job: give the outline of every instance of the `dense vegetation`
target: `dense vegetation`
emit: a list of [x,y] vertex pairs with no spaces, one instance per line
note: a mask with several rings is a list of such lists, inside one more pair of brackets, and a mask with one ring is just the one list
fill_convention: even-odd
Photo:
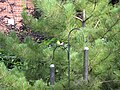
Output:
[[[71,29],[76,28],[80,28],[80,31],[75,31],[71,33],[70,41],[71,49],[71,79],[70,90],[119,90],[120,88],[120,39],[120,11],[119,2],[113,5],[109,4],[109,1],[101,0],[33,0],[35,8],[34,12],[31,14],[27,14],[26,8],[22,13],[24,26],[23,31],[19,33],[24,37],[22,42],[15,32],[12,32],[8,35],[0,34],[0,89],[7,90],[50,90],[51,88],[49,82],[49,72],[50,72],[49,68],[50,64],[55,64],[55,82],[56,82],[54,86],[55,90],[67,90],[68,86],[68,72],[67,50],[68,44],[68,34]],[[85,46],[89,47],[89,79],[87,83],[83,79],[83,50]],[[83,19],[83,10],[85,10],[86,17],[85,21]],[[82,27],[83,20],[85,22],[85,28]],[[30,36],[34,34],[35,37]],[[55,50],[56,46],[58,48]]]

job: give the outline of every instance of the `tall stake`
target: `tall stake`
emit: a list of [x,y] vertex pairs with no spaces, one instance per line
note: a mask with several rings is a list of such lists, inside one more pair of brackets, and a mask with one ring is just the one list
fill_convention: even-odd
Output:
[[53,88],[55,81],[55,69],[54,64],[51,64],[50,67],[50,85],[52,86],[52,90],[54,90],[54,86]]
[[[83,79],[86,81],[88,81],[88,52],[89,48],[87,47],[85,47],[84,50],[84,64],[83,62],[84,72]],[[84,29],[85,25],[85,10],[83,10],[83,17],[82,26]]]
[[86,81],[88,81],[88,52],[89,48],[87,47],[85,47],[84,50],[84,75],[83,79]]

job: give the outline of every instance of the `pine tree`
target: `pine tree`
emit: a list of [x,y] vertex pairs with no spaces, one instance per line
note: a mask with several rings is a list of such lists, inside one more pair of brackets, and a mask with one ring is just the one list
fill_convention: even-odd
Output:
[[[56,78],[56,82],[55,86],[56,90],[61,90],[67,89],[67,72],[68,68],[67,61],[67,56],[68,36],[69,31],[74,28],[79,28],[82,30],[72,32],[70,37],[71,55],[70,53],[71,59],[71,90],[79,90],[80,88],[83,90],[100,90],[104,89],[107,90],[111,89],[115,90],[116,89],[120,89],[120,63],[119,59],[120,57],[119,53],[120,49],[120,39],[119,41],[120,35],[120,18],[119,14],[120,10],[119,3],[118,3],[113,6],[108,4],[110,1],[100,0],[64,0],[58,1],[60,0],[33,0],[35,8],[39,13],[31,15],[28,15],[25,9],[22,14],[24,23],[26,27],[32,30],[32,32],[40,34],[48,38],[39,42],[41,38],[36,38],[39,40],[34,41],[35,38],[31,38],[30,36],[26,37],[21,43],[14,33],[12,33],[8,36],[0,35],[0,41],[3,43],[0,43],[0,52],[3,50],[6,55],[14,55],[20,58],[24,62],[22,68],[23,71],[26,78],[32,85],[36,84],[36,87],[40,85],[36,83],[40,83],[44,86],[43,82],[49,84],[49,65],[54,62],[56,70],[55,72]],[[89,47],[89,82],[85,83],[82,78],[83,78],[83,49],[85,46]],[[83,15],[83,11],[85,11],[85,21]],[[82,27],[83,22],[85,22],[85,28]],[[37,80],[41,80],[43,81],[34,82]],[[44,88],[48,88],[46,85]]]

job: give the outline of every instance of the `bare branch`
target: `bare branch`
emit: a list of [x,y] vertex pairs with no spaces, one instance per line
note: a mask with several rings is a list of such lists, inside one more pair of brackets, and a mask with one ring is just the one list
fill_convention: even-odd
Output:
[[102,81],[98,83],[105,83],[116,82],[120,82],[120,80],[110,80],[106,81]]
[[120,19],[116,19],[118,20],[112,25],[111,26],[104,34],[101,38],[104,38],[105,36],[108,32],[113,31],[111,29],[118,23]]
[[99,19],[94,27],[95,29],[97,27],[100,21]]
[[82,22],[84,21],[80,18],[76,16],[73,17],[81,21]]
[[93,15],[96,7],[97,1],[95,0],[94,4],[95,2],[94,7],[92,13],[89,17],[85,19],[85,22],[90,19]]

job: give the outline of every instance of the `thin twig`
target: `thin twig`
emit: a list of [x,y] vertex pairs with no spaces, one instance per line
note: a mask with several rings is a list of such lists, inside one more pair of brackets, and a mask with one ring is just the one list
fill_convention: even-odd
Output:
[[91,18],[92,17],[96,7],[97,3],[97,1],[95,0],[94,8],[93,9],[92,13],[89,17],[85,19],[85,22]]
[[85,23],[86,21],[92,17],[96,7],[96,2],[97,4],[96,0],[95,0],[94,9],[93,7],[92,13],[89,17],[85,19],[85,20],[80,18],[76,16],[73,17],[77,19],[79,20],[80,20],[80,21]]
[[99,19],[94,27],[95,29],[97,27],[100,21]]
[[81,21],[82,23],[83,21],[84,20],[80,18],[76,16],[73,17]]
[[106,81],[102,81],[98,83],[105,83],[116,82],[120,82],[120,80],[110,80]]
[[104,38],[105,36],[108,32],[113,31],[111,29],[118,23],[120,19],[116,19],[118,20],[112,25],[111,26],[104,34],[101,38]]

